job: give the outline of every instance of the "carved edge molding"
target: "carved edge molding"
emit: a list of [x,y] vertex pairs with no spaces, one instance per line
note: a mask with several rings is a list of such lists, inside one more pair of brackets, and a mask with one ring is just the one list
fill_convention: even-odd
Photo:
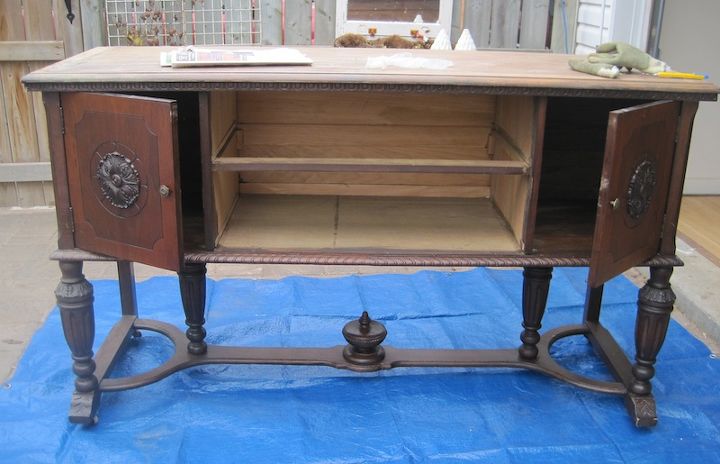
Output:
[[106,92],[141,91],[201,91],[224,90],[259,91],[317,91],[423,93],[476,94],[537,96],[584,97],[639,98],[653,100],[665,99],[691,101],[716,100],[718,95],[710,93],[686,93],[619,89],[601,89],[532,87],[485,86],[442,84],[365,83],[347,82],[174,82],[60,82],[37,83],[28,82],[26,86],[29,91],[102,91]]
[[[478,256],[400,255],[342,254],[297,253],[245,252],[217,252],[189,251],[184,254],[185,263],[233,263],[256,264],[307,264],[405,266],[433,266],[444,267],[448,266],[467,267],[485,266],[493,267],[581,267],[590,265],[590,258],[539,256],[516,255],[508,256]],[[53,260],[76,261],[116,261],[114,258],[78,249],[61,249],[53,252],[49,258]],[[685,265],[677,256],[664,256],[658,255],[645,262],[641,266],[669,266],[676,267]]]

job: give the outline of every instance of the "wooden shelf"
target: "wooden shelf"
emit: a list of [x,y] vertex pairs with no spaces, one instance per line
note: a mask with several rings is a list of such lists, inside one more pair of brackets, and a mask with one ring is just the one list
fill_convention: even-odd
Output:
[[241,195],[218,245],[220,249],[303,250],[422,250],[457,252],[519,252],[519,246],[508,225],[489,199],[355,197],[295,195]]
[[342,158],[255,157],[218,157],[213,160],[213,171],[309,171],[332,172],[371,172],[446,173],[519,175],[527,174],[528,166],[526,162],[521,160],[457,160],[435,159],[420,159]]

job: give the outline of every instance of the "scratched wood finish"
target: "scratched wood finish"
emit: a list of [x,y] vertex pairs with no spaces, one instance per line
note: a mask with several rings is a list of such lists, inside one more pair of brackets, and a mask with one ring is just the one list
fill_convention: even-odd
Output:
[[442,86],[447,90],[481,87],[485,89],[511,93],[514,89],[525,94],[560,94],[568,96],[578,93],[584,96],[607,96],[613,92],[636,93],[672,94],[679,100],[717,100],[718,87],[710,82],[660,78],[636,73],[617,79],[605,79],[572,71],[567,65],[568,55],[525,52],[485,51],[458,53],[449,51],[415,50],[408,52],[419,57],[447,59],[453,62],[453,66],[444,70],[411,69],[390,67],[384,70],[368,69],[366,63],[368,58],[388,54],[386,49],[342,49],[319,47],[296,47],[313,60],[312,66],[243,67],[183,68],[168,69],[159,67],[160,52],[172,48],[158,47],[111,47],[94,49],[26,76],[24,81],[29,88],[42,90],[55,85],[67,89],[73,86],[87,90],[114,90],[121,84],[124,90],[144,89],[155,84],[167,89],[174,83],[182,83],[184,90],[206,90],[216,84],[241,87],[249,83],[259,85],[297,85],[296,89],[301,91],[303,85],[363,86],[368,85]]

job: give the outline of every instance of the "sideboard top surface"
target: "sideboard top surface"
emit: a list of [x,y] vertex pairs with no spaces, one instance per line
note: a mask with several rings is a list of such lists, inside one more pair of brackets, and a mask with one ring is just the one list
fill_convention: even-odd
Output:
[[[23,82],[30,90],[63,91],[224,90],[259,90],[400,91],[564,96],[619,97],[689,100],[716,100],[720,89],[711,82],[662,78],[634,73],[615,79],[601,78],[572,71],[568,65],[568,55],[537,52],[495,51],[460,52],[423,50],[357,49],[317,47],[296,47],[313,60],[312,66],[267,66],[176,68],[160,67],[160,52],[174,49],[170,47],[98,47],[24,76]],[[443,70],[399,68],[371,69],[365,66],[369,57],[385,56],[406,52],[421,58],[451,60],[453,65]]]

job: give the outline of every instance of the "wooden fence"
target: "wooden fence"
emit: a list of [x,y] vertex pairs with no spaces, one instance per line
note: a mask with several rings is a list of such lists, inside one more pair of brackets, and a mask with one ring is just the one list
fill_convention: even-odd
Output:
[[[0,206],[18,206],[27,207],[54,204],[50,175],[49,153],[44,110],[39,94],[28,94],[22,87],[20,80],[28,72],[86,49],[107,44],[107,31],[103,0],[71,0],[71,7],[75,17],[71,24],[66,17],[67,11],[64,0],[0,0],[0,90],[2,97],[0,104]],[[504,48],[545,49],[548,42],[550,0],[454,0],[453,5],[453,24],[450,37],[455,42],[464,28],[469,29],[478,48]],[[282,0],[259,0],[261,10],[262,44],[279,45],[283,43],[283,28],[285,45],[310,45],[313,0],[285,0],[284,29]],[[336,0],[315,0],[315,45],[331,45],[335,38]]]
[[20,79],[27,73],[82,50],[82,39],[61,13],[65,8],[63,0],[1,0],[0,5],[0,92],[2,96],[0,103],[0,206],[25,206],[52,205],[54,201],[50,175],[49,154],[44,108],[39,94],[30,94],[23,89]]

